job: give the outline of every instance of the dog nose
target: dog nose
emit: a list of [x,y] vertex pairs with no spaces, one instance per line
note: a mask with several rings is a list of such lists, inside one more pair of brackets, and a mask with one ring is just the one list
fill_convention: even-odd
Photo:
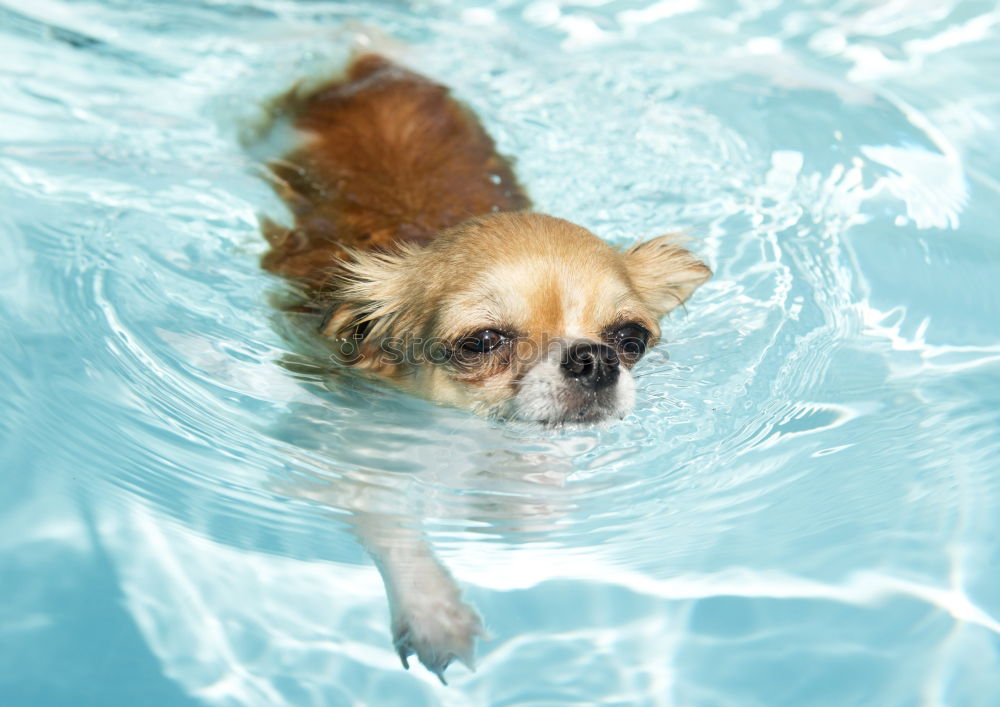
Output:
[[567,349],[564,360],[561,365],[564,375],[577,381],[586,388],[594,390],[600,390],[616,383],[619,375],[619,359],[615,350],[604,344],[593,342],[580,342],[572,345]]

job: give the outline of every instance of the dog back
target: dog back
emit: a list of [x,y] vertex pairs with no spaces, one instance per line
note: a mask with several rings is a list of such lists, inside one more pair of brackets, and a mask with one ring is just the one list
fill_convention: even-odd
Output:
[[294,151],[270,164],[280,194],[296,218],[292,229],[267,221],[263,228],[271,248],[262,261],[264,269],[302,282],[308,289],[319,289],[348,250],[391,249],[397,242],[426,242],[445,229],[480,214],[529,208],[530,202],[518,184],[508,161],[496,152],[495,145],[474,114],[451,96],[448,89],[373,53],[355,57],[342,78],[305,93],[294,90],[275,103],[279,116],[287,119],[305,138]]

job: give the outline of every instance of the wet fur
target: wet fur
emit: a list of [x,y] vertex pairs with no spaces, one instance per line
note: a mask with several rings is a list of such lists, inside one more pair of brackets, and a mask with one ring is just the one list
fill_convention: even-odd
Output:
[[[622,382],[607,399],[568,390],[559,357],[573,342],[607,342],[613,329],[631,321],[649,330],[651,347],[660,336],[659,318],[686,300],[711,272],[671,236],[662,236],[622,252],[569,221],[528,211],[529,202],[512,171],[474,115],[451,97],[446,88],[378,56],[356,57],[343,77],[310,91],[294,90],[274,104],[277,117],[289,121],[303,139],[293,151],[270,164],[276,187],[295,219],[290,228],[266,220],[263,229],[270,246],[262,267],[294,282],[304,298],[297,308],[324,314],[320,331],[343,362],[389,379],[419,395],[479,412],[549,422],[623,415],[632,404],[631,358],[621,358]],[[413,521],[359,510],[354,519],[357,535],[381,571],[391,609],[394,644],[404,664],[411,653],[440,678],[454,658],[472,666],[474,641],[484,632],[478,614],[464,601],[446,568],[437,560]],[[470,331],[498,328],[511,335],[501,351],[470,361],[389,360],[382,354],[393,340],[435,339],[452,348]]]
[[367,54],[354,59],[343,78],[303,95],[294,90],[277,103],[277,111],[305,136],[303,145],[270,166],[280,185],[279,192],[296,218],[292,229],[269,223],[264,230],[271,247],[261,263],[269,271],[298,280],[315,292],[328,284],[333,266],[354,251],[393,249],[401,243],[426,244],[443,231],[476,215],[529,208],[530,203],[514,177],[509,162],[497,153],[493,141],[472,113],[452,98],[446,88],[378,56]]
[[[516,417],[518,385],[553,338],[570,337],[604,341],[613,323],[633,319],[658,338],[660,317],[686,299],[711,273],[669,235],[643,243],[623,254],[585,229],[563,220],[525,210],[530,204],[510,168],[474,115],[454,99],[444,87],[374,54],[355,58],[344,77],[308,92],[292,91],[277,104],[277,110],[303,136],[299,147],[271,165],[279,191],[296,219],[291,229],[267,221],[264,229],[271,248],[262,261],[265,269],[296,281],[306,293],[304,308],[325,314],[324,333],[343,362],[390,379],[415,394],[485,414]],[[517,351],[462,368],[382,355],[388,340],[441,340],[444,347],[474,329],[502,328],[510,334]]]

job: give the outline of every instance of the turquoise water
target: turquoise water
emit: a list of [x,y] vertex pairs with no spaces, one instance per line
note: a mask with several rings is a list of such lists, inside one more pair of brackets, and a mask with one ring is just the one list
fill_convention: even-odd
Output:
[[[41,1],[0,8],[0,460],[0,705],[1000,705],[1000,124],[1000,11],[993,2],[652,2],[346,3],[281,1],[143,3]],[[262,102],[304,76],[320,76],[342,62],[359,31],[396,45],[410,65],[447,83],[479,113],[542,210],[576,220],[617,244],[682,229],[717,273],[664,327],[666,341],[640,364],[637,411],[620,425],[545,435],[472,418],[357,381],[311,375],[293,365],[269,300],[283,285],[259,270],[258,213],[282,214],[245,144],[263,118]],[[427,537],[490,627],[474,673],[453,665],[446,688],[418,665],[405,673],[392,649],[382,584],[345,523],[358,508],[422,518]]]

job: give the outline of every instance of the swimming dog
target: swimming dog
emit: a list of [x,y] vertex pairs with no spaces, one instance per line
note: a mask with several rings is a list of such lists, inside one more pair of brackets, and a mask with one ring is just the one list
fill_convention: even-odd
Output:
[[[583,227],[533,210],[508,161],[500,154],[474,114],[451,96],[447,88],[376,54],[363,54],[351,61],[343,77],[307,91],[293,90],[276,105],[300,137],[295,149],[270,165],[276,187],[295,218],[290,228],[266,220],[263,231],[270,245],[262,267],[297,283],[305,296],[306,307],[323,313],[320,334],[340,361],[431,400],[488,416],[553,425],[609,421],[626,415],[634,401],[633,365],[660,339],[660,318],[684,302],[711,276],[711,270],[667,234],[619,251]],[[394,643],[404,663],[411,652],[440,677],[454,657],[471,664],[473,639],[482,632],[478,614],[461,601],[453,580],[418,536],[368,518],[358,524],[359,534],[382,573],[393,614]]]

